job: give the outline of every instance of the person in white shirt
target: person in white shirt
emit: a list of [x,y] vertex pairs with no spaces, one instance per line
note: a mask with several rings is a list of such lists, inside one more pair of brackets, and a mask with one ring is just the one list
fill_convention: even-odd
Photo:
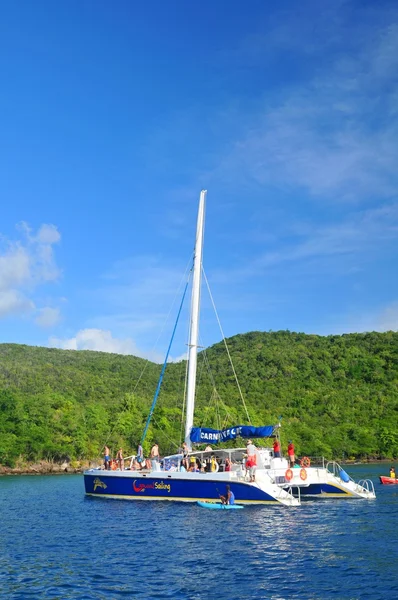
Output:
[[246,447],[247,454],[246,463],[246,473],[249,473],[249,482],[255,482],[255,474],[257,463],[256,452],[256,448],[252,441],[253,440],[248,439]]
[[150,456],[151,463],[152,469],[154,471],[158,470],[159,452],[158,444],[156,443],[155,442],[151,449]]

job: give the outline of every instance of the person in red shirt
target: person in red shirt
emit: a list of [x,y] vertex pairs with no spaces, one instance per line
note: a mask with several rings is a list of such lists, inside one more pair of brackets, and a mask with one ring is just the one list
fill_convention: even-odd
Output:
[[295,461],[295,449],[294,445],[291,440],[289,440],[288,445],[288,457],[289,459],[290,467],[294,467]]
[[276,437],[273,444],[274,458],[279,458],[281,457],[280,450],[280,443],[278,439]]
[[256,453],[256,448],[252,441],[253,440],[248,440],[246,446],[247,453],[246,458],[246,475],[249,474],[250,482],[255,482],[255,475],[257,462]]

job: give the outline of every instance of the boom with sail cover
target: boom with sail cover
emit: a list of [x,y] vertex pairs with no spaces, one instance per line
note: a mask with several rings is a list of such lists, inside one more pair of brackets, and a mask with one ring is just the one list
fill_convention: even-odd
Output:
[[217,444],[217,443],[235,439],[238,437],[251,438],[261,438],[273,436],[274,430],[279,426],[265,426],[259,427],[238,425],[236,426],[221,430],[217,430],[209,428],[202,428],[192,427],[191,432],[190,439],[192,443],[210,443]]

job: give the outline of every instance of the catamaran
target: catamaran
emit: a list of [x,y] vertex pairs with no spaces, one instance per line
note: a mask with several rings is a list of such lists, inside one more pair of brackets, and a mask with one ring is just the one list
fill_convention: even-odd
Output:
[[[209,502],[219,501],[220,495],[225,493],[226,485],[229,485],[237,504],[281,504],[287,506],[298,506],[301,500],[294,496],[290,487],[284,488],[271,478],[269,472],[266,468],[257,468],[255,481],[249,481],[242,463],[233,461],[229,470],[186,472],[181,471],[182,453],[164,458],[162,467],[160,462],[154,461],[154,468],[148,472],[131,470],[113,471],[102,469],[90,469],[84,472],[85,492],[89,495],[110,498],[140,500],[160,500],[192,502],[202,501]],[[188,361],[185,432],[185,442],[190,449],[196,432],[193,426],[194,414],[199,326],[200,294],[202,266],[205,205],[207,191],[201,191],[199,204],[193,265],[190,329]],[[216,433],[222,439],[234,439],[237,435],[256,438],[271,434],[272,427],[259,428],[248,426],[238,426]],[[167,362],[166,356],[158,388]],[[149,414],[153,413],[153,404]]]
[[[285,458],[275,456],[272,448],[264,447],[255,449],[255,480],[251,482],[246,463],[246,448],[222,449],[207,451],[190,452],[190,459],[203,468],[196,472],[180,471],[185,459],[181,453],[164,458],[162,464],[155,461],[150,471],[128,469],[124,471],[110,471],[103,469],[90,469],[84,473],[86,494],[100,497],[145,500],[164,500],[194,502],[215,502],[225,491],[226,484],[230,485],[237,504],[257,504],[280,503],[287,506],[299,506],[301,496],[316,498],[375,498],[374,486],[371,480],[355,481],[334,461],[311,466],[309,459],[304,459],[292,469]],[[193,427],[194,419],[198,342],[205,203],[207,191],[203,190],[200,196],[193,265],[193,273],[186,404],[185,443],[192,450],[192,443],[216,445],[220,442],[242,438],[272,438],[279,437],[280,422],[273,426],[256,427],[240,425],[221,430]],[[144,438],[154,409],[167,363],[170,342],[144,433]]]

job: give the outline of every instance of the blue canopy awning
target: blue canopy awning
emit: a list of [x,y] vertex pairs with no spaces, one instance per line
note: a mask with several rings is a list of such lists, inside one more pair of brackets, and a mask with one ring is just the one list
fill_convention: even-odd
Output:
[[208,443],[217,444],[217,443],[242,437],[251,438],[270,437],[273,433],[276,426],[264,426],[260,427],[248,426],[242,426],[238,425],[222,430],[217,430],[209,428],[201,428],[193,427],[190,436],[191,443]]

